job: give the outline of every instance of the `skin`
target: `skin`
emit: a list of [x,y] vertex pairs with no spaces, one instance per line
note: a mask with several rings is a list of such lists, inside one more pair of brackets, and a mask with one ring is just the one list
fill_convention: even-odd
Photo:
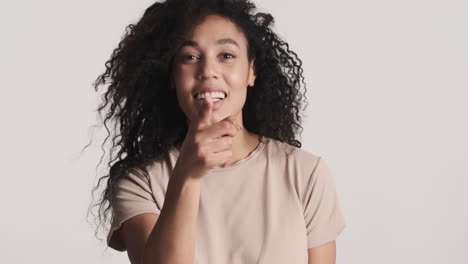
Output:
[[311,248],[308,249],[308,264],[335,264],[336,262],[336,241],[334,240],[322,245],[317,247]]
[[[213,110],[211,123],[215,123],[227,118],[242,128],[233,138],[232,157],[222,167],[232,164],[248,155],[259,145],[258,136],[246,130],[243,124],[242,111],[246,98],[248,86],[253,86],[255,80],[254,59],[249,63],[247,55],[247,40],[244,34],[236,25],[226,18],[216,15],[209,15],[185,38],[190,41],[180,49],[175,57],[173,65],[173,78],[179,105],[190,123],[196,119],[201,110],[201,105],[192,95],[195,88],[208,86],[223,90],[228,94],[221,107]],[[229,39],[221,43],[218,40]]]
[[[232,138],[232,144],[225,145],[232,151],[232,155],[221,166],[230,165],[245,157],[256,148],[259,142],[256,135],[247,131],[243,125],[242,116],[242,108],[245,102],[248,86],[253,86],[255,79],[255,74],[253,62],[249,63],[247,57],[247,41],[244,34],[231,22],[227,19],[216,15],[209,15],[201,22],[187,38],[198,45],[188,45],[181,48],[176,57],[173,67],[173,78],[179,104],[188,119],[190,129],[189,136],[193,133],[199,138],[204,138],[206,147],[219,148],[218,157],[225,153],[220,150],[225,147],[210,140],[208,135],[223,134]],[[181,177],[173,177],[182,180],[178,182],[170,183],[169,194],[161,215],[151,213],[138,215],[124,222],[121,230],[123,240],[127,248],[127,252],[131,263],[157,263],[151,259],[151,254],[156,248],[160,252],[172,252],[175,247],[165,247],[169,244],[177,245],[177,251],[183,254],[181,263],[185,263],[189,259],[193,259],[194,235],[196,214],[198,205],[192,202],[198,200],[200,189],[199,179],[186,181]],[[197,103],[192,95],[193,89],[207,85],[223,89],[228,95],[221,108],[216,110],[209,106]],[[323,245],[308,249],[308,264],[335,264],[335,240]],[[191,143],[182,146],[190,150],[181,153],[194,153],[193,139],[189,137]],[[182,164],[191,164],[190,159],[194,155],[181,155]],[[179,175],[189,175],[184,171],[187,167],[194,168],[194,166],[183,166],[178,168]],[[224,119],[239,126],[236,131],[235,126],[228,126],[221,124]],[[227,38],[235,41],[238,45],[232,44],[232,41],[219,44],[218,40]],[[146,257],[144,261],[142,256],[146,253]],[[163,242],[160,238],[167,238]]]

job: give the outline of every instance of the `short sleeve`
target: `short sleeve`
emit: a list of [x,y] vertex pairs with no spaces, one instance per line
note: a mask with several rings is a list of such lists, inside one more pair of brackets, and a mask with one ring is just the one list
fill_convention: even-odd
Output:
[[342,231],[346,226],[344,217],[341,210],[336,190],[335,183],[327,164],[320,156],[317,163],[310,176],[304,183],[305,185],[302,202],[304,209],[304,219],[306,224],[308,248],[313,248],[334,240]]
[[121,179],[116,183],[115,190],[111,203],[111,207],[113,212],[113,218],[111,221],[111,226],[107,238],[107,243],[109,247],[119,251],[125,251],[126,249],[122,240],[119,230],[123,222],[137,215],[145,213],[151,213],[160,214],[161,208],[156,202],[150,186],[149,178],[142,173],[128,173],[126,177]]

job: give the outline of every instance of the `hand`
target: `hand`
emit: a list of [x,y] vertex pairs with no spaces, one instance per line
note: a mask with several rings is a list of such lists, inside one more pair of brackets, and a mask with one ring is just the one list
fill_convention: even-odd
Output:
[[207,174],[211,169],[224,164],[232,157],[232,149],[233,137],[241,130],[241,126],[236,123],[233,116],[229,116],[218,122],[212,123],[211,119],[212,117],[213,102],[210,96],[206,96],[203,104],[197,118],[190,123],[187,134],[181,147],[179,157],[175,165],[176,169],[184,175],[188,175],[189,177],[200,178]]

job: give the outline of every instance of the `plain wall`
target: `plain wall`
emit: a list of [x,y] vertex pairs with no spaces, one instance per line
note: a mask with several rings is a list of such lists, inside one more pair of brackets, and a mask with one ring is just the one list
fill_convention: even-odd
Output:
[[[337,239],[337,263],[367,264],[382,263],[468,263],[468,50],[468,2],[463,0],[429,1],[404,0],[388,1],[295,1],[263,0],[256,2],[262,11],[272,12],[276,20],[276,30],[290,45],[303,61],[309,106],[304,120],[302,137],[303,149],[325,157],[332,171],[348,226]],[[91,201],[91,190],[105,171],[105,161],[98,166],[102,153],[100,146],[106,134],[103,128],[92,130],[91,126],[98,123],[95,110],[101,95],[93,90],[92,83],[104,69],[104,64],[122,36],[125,26],[136,22],[152,1],[49,1],[0,1],[0,85],[1,89],[0,104],[1,125],[0,134],[1,168],[0,217],[0,263],[129,263],[126,253],[116,252],[94,237],[94,227],[86,214]],[[90,142],[91,135],[94,143],[81,154],[81,149]]]

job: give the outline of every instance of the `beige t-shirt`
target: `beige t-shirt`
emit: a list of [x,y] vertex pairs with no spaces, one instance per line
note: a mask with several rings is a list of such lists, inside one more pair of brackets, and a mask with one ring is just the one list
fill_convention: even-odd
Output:
[[[308,258],[307,249],[319,246],[335,239],[346,226],[340,207],[334,181],[329,168],[323,158],[301,149],[273,139],[264,137],[262,142],[245,158],[227,167],[215,168],[203,178],[196,229],[195,252],[195,264],[253,264],[257,263],[272,264],[306,264]],[[109,246],[119,251],[126,251],[118,231],[123,222],[134,216],[144,213],[154,213],[159,214],[164,202],[167,185],[179,153],[176,148],[172,148],[165,160],[154,162],[149,168],[149,177],[141,177],[131,173],[118,184],[114,201],[111,205],[115,214],[107,240]]]

